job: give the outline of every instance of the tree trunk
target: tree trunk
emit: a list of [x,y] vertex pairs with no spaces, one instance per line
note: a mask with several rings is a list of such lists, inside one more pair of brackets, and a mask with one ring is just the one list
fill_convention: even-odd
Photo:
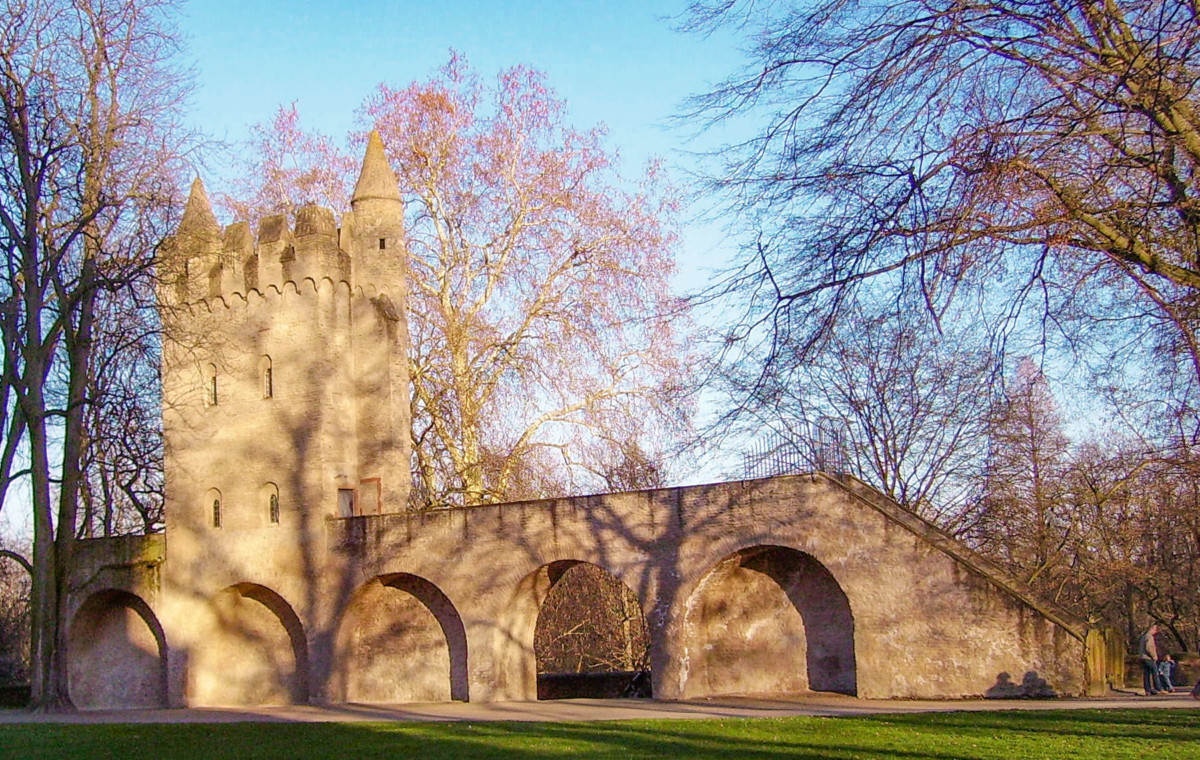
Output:
[[[65,676],[65,652],[59,649],[63,610],[61,567],[51,514],[49,463],[44,413],[31,415],[27,408],[31,464],[31,478],[34,518],[34,536],[31,605],[31,691],[30,708],[39,712],[59,712],[74,709],[69,697]],[[27,405],[34,406],[43,403],[40,388],[32,393]]]

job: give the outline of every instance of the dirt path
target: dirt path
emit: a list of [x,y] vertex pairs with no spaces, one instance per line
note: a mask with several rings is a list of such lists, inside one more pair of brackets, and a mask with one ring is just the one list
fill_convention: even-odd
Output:
[[650,719],[740,718],[800,716],[843,716],[931,712],[1119,708],[1200,709],[1200,703],[1183,694],[1148,697],[1119,693],[1104,698],[1033,700],[869,700],[825,694],[783,699],[729,698],[683,702],[647,700],[602,700],[580,699],[534,702],[491,703],[447,703],[384,705],[274,706],[276,707],[85,711],[59,715],[41,715],[19,710],[0,710],[0,724],[27,723],[197,723],[265,722],[444,721],[547,721],[551,722]]

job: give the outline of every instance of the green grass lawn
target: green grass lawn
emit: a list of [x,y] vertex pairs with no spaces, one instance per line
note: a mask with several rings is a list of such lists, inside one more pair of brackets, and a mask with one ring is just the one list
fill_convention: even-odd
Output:
[[809,718],[599,722],[595,723],[291,723],[68,725],[0,725],[0,759],[77,758],[214,759],[323,758],[416,760],[422,758],[771,758],[1074,758],[1105,760],[1113,758],[1200,758],[1200,710],[1090,710],[1074,711],[959,713],[848,718]]

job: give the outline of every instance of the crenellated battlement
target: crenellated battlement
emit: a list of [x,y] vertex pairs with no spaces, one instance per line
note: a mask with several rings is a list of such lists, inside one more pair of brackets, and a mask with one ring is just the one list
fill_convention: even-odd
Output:
[[370,256],[397,259],[403,255],[402,241],[372,230],[370,238],[364,239],[356,227],[354,211],[345,212],[342,226],[335,225],[332,209],[310,204],[297,210],[295,225],[289,225],[285,215],[270,215],[261,221],[256,235],[251,235],[249,223],[241,221],[194,232],[184,232],[184,224],[169,249],[169,256],[175,259],[170,285],[163,295],[175,305],[237,297],[245,298],[253,292],[264,293],[272,288],[280,292],[290,284],[299,289],[299,283],[311,282],[315,291],[319,282],[345,283],[348,287],[395,293],[404,287],[403,282],[387,276],[383,281],[376,279],[381,274],[400,271],[397,261],[375,262],[377,266],[355,266]]
[[406,289],[404,274],[403,206],[392,170],[388,166],[378,134],[372,134],[349,211],[344,212],[339,227],[332,209],[311,204],[296,209],[294,226],[283,214],[264,217],[253,232],[249,223],[240,220],[222,228],[214,215],[202,182],[198,178],[193,184],[180,226],[160,258],[163,285],[160,294],[164,302],[174,305],[229,298],[309,280],[315,283],[325,280],[344,282],[351,287],[371,287],[402,299]]
[[190,263],[199,264],[199,271],[191,275],[186,296],[180,300],[189,302],[265,290],[272,287],[278,289],[290,282],[329,280],[354,284],[352,240],[344,248],[341,243],[342,229],[334,226],[332,209],[316,206],[305,206],[296,211],[296,224],[290,227],[284,215],[268,216],[260,222],[256,235],[252,235],[248,222],[234,222],[219,232],[219,248],[210,244],[192,253]]

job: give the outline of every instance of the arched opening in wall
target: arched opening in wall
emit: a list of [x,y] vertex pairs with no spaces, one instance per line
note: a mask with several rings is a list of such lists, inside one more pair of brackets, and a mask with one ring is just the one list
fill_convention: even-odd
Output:
[[468,701],[467,644],[464,626],[456,609],[443,592],[430,582],[417,576],[402,573],[377,577],[356,592],[347,607],[338,628],[335,665],[335,691],[344,701],[360,703]]
[[543,566],[521,580],[498,630],[496,659],[500,671],[501,691],[508,699],[602,698],[640,696],[651,696],[648,631],[638,598],[624,583],[598,565],[566,559]]
[[683,646],[686,680],[683,686],[684,698],[739,694],[780,695],[816,691],[857,694],[853,619],[848,599],[832,574],[811,555],[782,546],[757,546],[738,551],[717,563],[699,582],[687,601]]
[[167,646],[161,625],[146,602],[132,593],[118,590],[105,590],[89,596],[75,614],[68,631],[68,683],[72,702],[81,709],[112,709],[157,708],[166,706],[167,681],[166,658]]
[[196,645],[190,653],[188,679],[188,702],[196,706],[230,706],[300,704],[308,702],[308,670],[307,645],[304,630],[292,607],[277,593],[260,585],[246,583],[229,587],[212,598],[210,606],[211,616],[206,627],[197,622]]

